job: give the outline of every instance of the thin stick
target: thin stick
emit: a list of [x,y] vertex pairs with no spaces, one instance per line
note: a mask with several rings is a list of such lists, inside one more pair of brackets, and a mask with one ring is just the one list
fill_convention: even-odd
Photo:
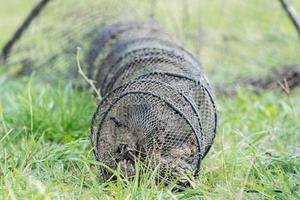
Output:
[[155,12],[157,5],[157,0],[152,0],[151,3],[150,7],[151,5],[150,15],[150,19],[155,19]]
[[47,4],[51,0],[41,0],[31,11],[29,14],[18,29],[16,31],[12,37],[5,45],[2,50],[2,54],[0,59],[0,63],[5,63],[13,46],[21,37],[24,32],[30,25],[33,20],[39,15],[42,10]]
[[279,0],[283,8],[289,17],[296,29],[298,33],[300,39],[300,21],[299,17],[298,17],[295,9],[291,5],[288,1],[289,0]]
[[11,129],[0,139],[0,143],[2,143],[7,136],[14,130],[12,129]]
[[93,82],[94,82],[94,81],[88,78],[83,71],[81,67],[80,61],[79,59],[80,49],[81,48],[77,47],[77,57],[76,55],[77,61],[78,71],[81,76],[88,82],[91,87],[95,92],[96,93],[99,100],[101,100],[101,96],[99,92],[95,86]]
[[237,200],[241,200],[243,199],[243,195],[245,187],[249,177],[249,175],[254,164],[255,164],[256,158],[254,157],[252,157],[250,161],[250,164],[245,177],[242,183],[241,182],[241,187],[239,192],[237,196]]

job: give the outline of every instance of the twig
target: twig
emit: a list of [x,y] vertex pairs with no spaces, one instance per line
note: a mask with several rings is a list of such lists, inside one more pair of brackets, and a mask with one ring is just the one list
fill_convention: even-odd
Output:
[[242,200],[243,199],[243,195],[245,188],[247,182],[249,177],[250,172],[256,160],[255,156],[254,158],[253,156],[251,159],[251,162],[247,171],[247,173],[243,182],[242,181],[240,192],[238,194],[237,198],[238,200]]
[[152,0],[151,3],[150,7],[151,5],[150,15],[150,19],[155,19],[155,12],[157,5],[157,0]]
[[290,91],[290,87],[286,78],[284,78],[283,83],[279,81],[278,82],[278,83],[284,92],[288,95],[289,95]]
[[12,129],[11,129],[0,139],[0,143],[2,143],[7,136],[14,130]]
[[[250,193],[260,193],[260,191],[253,189],[246,189],[245,192]],[[283,191],[281,190],[275,189],[273,190],[269,190],[276,193],[283,193]]]
[[21,37],[25,30],[29,27],[31,23],[39,14],[42,10],[47,4],[51,0],[41,0],[31,11],[27,17],[16,31],[12,37],[4,46],[2,50],[2,54],[0,58],[0,64],[3,63],[5,63],[13,46]]
[[94,81],[88,78],[83,71],[81,67],[80,61],[79,59],[80,49],[81,48],[77,47],[77,57],[76,55],[77,61],[78,71],[81,76],[88,82],[91,87],[95,92],[96,93],[99,100],[101,99],[101,96],[99,92],[95,86],[93,82],[94,82]]
[[295,9],[291,5],[288,1],[289,0],[279,0],[281,4],[281,5],[289,17],[296,29],[298,33],[299,37],[300,40],[300,21],[299,17],[298,17]]

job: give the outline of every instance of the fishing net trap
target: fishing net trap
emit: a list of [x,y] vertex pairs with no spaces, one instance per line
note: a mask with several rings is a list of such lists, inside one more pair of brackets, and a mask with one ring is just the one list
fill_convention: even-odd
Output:
[[[144,23],[130,22],[115,24],[104,28],[102,32],[92,45],[87,57],[90,63],[89,74],[91,79],[95,80],[103,98],[94,115],[91,128],[91,138],[96,158],[112,169],[120,168],[128,176],[133,176],[135,172],[135,163],[137,159],[144,160],[150,157],[155,158],[156,164],[160,166],[160,175],[165,178],[174,178],[187,173],[195,175],[199,172],[200,163],[209,150],[213,142],[216,132],[217,117],[213,94],[203,74],[201,66],[195,57],[190,53],[175,39],[153,22]],[[104,177],[108,179],[113,175],[104,168],[101,170]]]
[[[287,29],[287,23],[281,21],[287,16],[282,12],[272,12],[280,9],[280,5],[270,1],[260,1],[261,7],[266,9],[258,10],[252,0],[231,2],[199,0],[126,0],[122,1],[112,0],[67,0],[63,1],[53,0],[42,0],[44,9],[38,13],[36,8],[32,13],[39,16],[29,23],[23,34],[16,37],[17,41],[5,56],[5,64],[1,63],[9,73],[27,75],[33,72],[38,79],[51,83],[63,80],[81,89],[88,89],[88,85],[78,72],[78,63],[81,63],[82,71],[94,84],[102,97],[92,118],[90,130],[90,137],[96,159],[106,165],[99,170],[105,179],[113,178],[112,169],[120,169],[128,177],[136,174],[136,163],[148,163],[150,159],[152,169],[159,167],[159,177],[167,181],[185,174],[196,176],[199,172],[201,162],[210,150],[216,134],[217,122],[217,115],[213,91],[205,76],[204,71],[209,75],[209,79],[216,85],[226,86],[238,79],[243,79],[251,74],[267,74],[272,69],[285,63],[299,62],[299,55],[295,54],[280,56],[288,49],[299,52],[298,37]],[[30,0],[32,5],[38,1]],[[260,15],[264,17],[257,22]],[[244,17],[236,17],[239,13]],[[201,57],[201,64],[197,59]],[[76,51],[79,46],[81,51]]]

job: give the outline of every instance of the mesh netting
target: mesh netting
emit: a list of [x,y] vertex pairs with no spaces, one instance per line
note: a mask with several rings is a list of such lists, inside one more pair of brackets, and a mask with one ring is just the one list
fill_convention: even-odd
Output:
[[[122,38],[127,40],[132,39],[136,40],[141,39],[147,36],[151,36],[153,38],[163,38],[167,40],[170,39],[175,42],[167,32],[163,32],[162,28],[156,23],[154,21],[146,23],[144,22],[127,22],[126,24],[122,23],[115,24],[111,26],[106,27],[102,33],[97,37],[96,37],[92,43],[92,45],[87,53],[86,58],[86,63],[88,67],[88,74],[90,78],[96,78],[92,76],[95,74],[95,69],[97,69],[97,64],[101,63],[102,59],[106,57],[109,52],[114,45],[118,41],[122,40]],[[99,73],[103,75],[107,73],[108,67],[101,67]]]
[[200,66],[192,56],[181,47],[168,42],[153,38],[144,38],[146,39],[121,42],[116,47],[112,49],[111,54],[107,58],[107,59],[100,68],[107,68],[106,65],[111,66],[108,75],[104,79],[102,83],[101,76],[105,74],[98,73],[95,79],[100,80],[99,85],[101,85],[104,93],[113,88],[113,84],[116,84],[116,79],[120,79],[129,75],[136,74],[143,74],[149,72],[155,71],[168,72],[173,71],[179,74],[188,75],[196,79],[201,80],[203,76],[200,72]]
[[[179,42],[161,29],[155,29],[155,34],[152,34],[154,26],[149,25],[129,27],[133,24],[119,24],[106,27],[97,39],[102,45],[97,48],[93,45],[88,53],[93,56],[93,60],[97,60],[96,53],[102,58],[92,64],[90,76],[94,78],[104,97],[99,105],[92,121],[91,136],[96,158],[115,170],[119,166],[127,175],[131,176],[135,174],[135,163],[137,158],[144,160],[148,157],[154,157],[161,169],[160,173],[165,179],[167,172],[171,171],[173,178],[187,173],[196,175],[199,171],[200,161],[204,158],[213,142],[216,131],[216,111],[212,94],[199,63]],[[112,175],[107,170],[102,169],[103,176],[109,179]],[[116,32],[120,32],[119,36]]]

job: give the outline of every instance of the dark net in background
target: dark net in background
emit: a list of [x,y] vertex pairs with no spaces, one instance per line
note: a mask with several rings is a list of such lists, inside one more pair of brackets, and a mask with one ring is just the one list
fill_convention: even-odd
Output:
[[[85,58],[91,44],[99,34],[104,26],[123,21],[143,21],[151,19],[157,22],[172,35],[174,35],[188,47],[196,56],[204,67],[210,81],[214,84],[230,83],[235,80],[254,75],[266,75],[274,68],[279,68],[283,65],[299,64],[299,42],[297,33],[281,7],[278,1],[270,0],[263,1],[257,0],[247,0],[243,1],[235,0],[226,1],[218,0],[211,1],[205,0],[166,0],[156,1],[145,0],[141,1],[135,0],[118,1],[114,0],[67,0],[63,1],[51,0],[30,26],[20,40],[15,45],[8,59],[7,64],[12,69],[26,68],[30,72],[35,71],[42,79],[54,81],[65,76],[67,80],[72,80],[76,83],[83,80],[78,77],[76,59],[76,47],[81,47],[80,58],[82,67],[85,71],[90,65]],[[297,11],[300,7],[298,0],[290,0]],[[38,1],[30,1],[33,6]]]

